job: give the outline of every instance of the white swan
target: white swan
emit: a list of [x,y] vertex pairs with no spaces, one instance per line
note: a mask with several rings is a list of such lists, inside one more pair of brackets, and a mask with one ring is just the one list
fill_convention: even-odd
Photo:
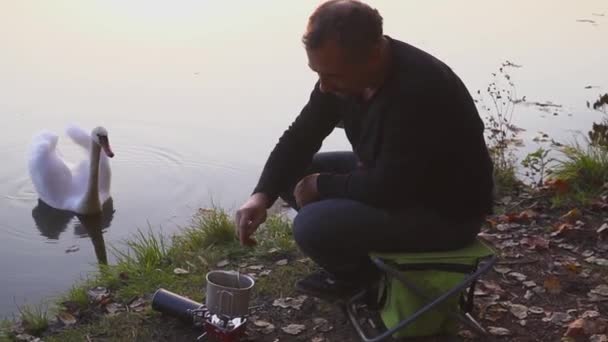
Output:
[[[110,148],[107,130],[101,126],[93,129],[90,135],[79,127],[72,125],[67,128],[66,132],[71,139],[86,150],[90,156],[75,167],[69,167],[63,159],[57,149],[58,136],[48,131],[43,131],[34,137],[31,146],[29,162],[29,171],[32,182],[41,200],[53,208],[70,211],[80,214],[94,214],[102,212],[102,206],[110,197],[111,170],[108,157],[112,158],[114,154]],[[104,154],[100,153],[103,148]]]

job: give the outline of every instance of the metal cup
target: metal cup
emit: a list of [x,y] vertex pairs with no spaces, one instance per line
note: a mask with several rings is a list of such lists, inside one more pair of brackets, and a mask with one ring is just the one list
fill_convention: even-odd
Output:
[[243,317],[249,314],[249,302],[252,289],[255,283],[254,278],[232,271],[215,270],[207,273],[206,277],[207,283],[205,304],[210,313],[223,316],[232,317]]

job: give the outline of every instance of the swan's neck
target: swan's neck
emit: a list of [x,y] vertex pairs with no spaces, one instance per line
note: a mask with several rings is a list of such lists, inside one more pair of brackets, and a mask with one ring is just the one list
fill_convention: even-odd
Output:
[[101,205],[99,197],[99,168],[101,148],[100,144],[92,143],[91,146],[89,175],[87,188],[81,203],[81,213],[97,213],[101,211]]

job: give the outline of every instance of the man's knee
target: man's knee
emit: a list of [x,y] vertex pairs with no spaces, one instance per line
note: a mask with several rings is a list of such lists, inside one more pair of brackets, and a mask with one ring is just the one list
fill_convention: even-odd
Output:
[[315,249],[322,244],[327,242],[331,229],[328,225],[329,219],[323,219],[326,208],[324,208],[324,203],[322,201],[310,204],[300,209],[293,222],[293,233],[294,239],[300,248],[306,250]]

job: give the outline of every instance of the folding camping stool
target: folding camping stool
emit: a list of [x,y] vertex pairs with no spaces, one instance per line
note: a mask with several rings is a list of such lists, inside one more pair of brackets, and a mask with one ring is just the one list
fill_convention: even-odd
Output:
[[366,291],[358,293],[347,302],[346,310],[352,324],[363,341],[368,342],[382,341],[392,336],[398,338],[428,336],[448,333],[455,334],[458,320],[482,334],[488,334],[471,315],[473,307],[474,289],[477,279],[490,270],[497,259],[496,253],[489,247],[478,240],[466,247],[458,250],[436,252],[412,253],[370,253],[371,260],[385,273],[378,295],[378,300],[380,315],[387,330],[374,337],[368,337],[359,323],[357,309],[363,298],[367,295]]

